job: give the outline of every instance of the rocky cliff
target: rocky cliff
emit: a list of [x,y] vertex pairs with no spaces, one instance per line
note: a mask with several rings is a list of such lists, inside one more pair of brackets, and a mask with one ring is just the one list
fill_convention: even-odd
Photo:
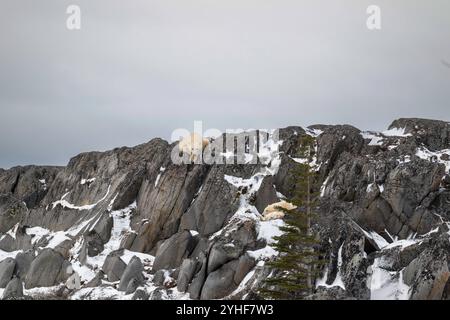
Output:
[[[259,132],[258,153],[262,161],[244,164],[173,164],[170,152],[178,146],[159,139],[131,148],[120,148],[105,152],[84,153],[72,158],[66,167],[19,167],[0,171],[0,296],[6,299],[15,297],[67,299],[255,299],[261,282],[269,273],[264,263],[277,255],[270,245],[283,219],[263,221],[261,215],[265,207],[290,196],[293,189],[290,177],[297,163],[298,142],[301,135],[313,135],[317,142],[317,168],[322,184],[315,226],[325,261],[320,277],[315,280],[316,292],[309,299],[447,299],[450,294],[449,273],[450,237],[450,123],[419,119],[398,119],[385,132],[365,132],[348,125],[336,126],[316,125],[308,128],[290,127],[280,130],[279,140],[273,139],[269,133]],[[234,157],[233,153],[217,148],[224,157]]]

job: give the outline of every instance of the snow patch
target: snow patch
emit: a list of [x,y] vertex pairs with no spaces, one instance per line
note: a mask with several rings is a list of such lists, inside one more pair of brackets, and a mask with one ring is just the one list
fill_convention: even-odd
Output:
[[198,232],[194,230],[190,230],[190,232],[191,236],[195,237],[196,236],[200,234]]
[[157,177],[155,181],[154,187],[155,186],[156,188],[158,184],[162,174],[166,169],[165,167],[160,167],[160,171],[159,169],[160,172]]
[[40,182],[44,191],[47,190],[47,186],[46,179],[39,179],[38,181]]
[[291,159],[297,163],[303,164],[307,164],[309,162],[308,159],[304,158],[296,158],[290,157]]
[[375,133],[369,132],[360,132],[361,136],[366,140],[370,140],[369,144],[367,145],[372,146],[381,146],[383,143],[383,137],[379,136]]
[[[77,258],[83,245],[82,238],[79,239],[71,251],[73,256],[72,263],[73,268],[80,276],[83,281],[89,281],[95,277],[97,271],[100,270],[103,265],[106,258],[111,252],[119,249],[121,241],[125,233],[132,231],[130,225],[132,211],[136,208],[137,204],[134,202],[125,209],[114,211],[110,213],[113,218],[113,226],[110,239],[104,246],[104,250],[96,256],[92,257],[87,256],[85,265],[81,265]],[[123,254],[121,258],[127,265],[133,257],[136,256],[144,263],[145,262],[153,265],[154,256],[147,254],[128,250],[124,250]],[[87,292],[82,292],[73,296],[74,300]],[[102,294],[106,294],[104,291]]]
[[424,147],[419,147],[416,151],[416,156],[427,161],[439,163],[444,165],[446,173],[450,173],[450,160],[443,160],[444,156],[445,155],[446,155],[450,156],[450,149],[446,149],[434,152],[431,151]]
[[399,165],[404,164],[411,162],[411,157],[412,156],[407,155],[403,156],[399,159],[397,159],[397,162]]
[[84,179],[83,177],[80,182],[81,185],[85,185],[86,184],[90,185],[91,183],[95,182],[96,178]]
[[389,137],[409,137],[413,135],[409,133],[407,134],[405,133],[406,129],[407,128],[393,128],[382,132],[383,135]]
[[330,177],[328,176],[323,183],[320,189],[320,196],[322,199],[325,195],[328,182],[328,181]]
[[248,273],[247,274],[236,289],[229,295],[232,296],[237,294],[245,289],[248,282],[251,280],[255,273],[255,268]]
[[109,185],[106,194],[97,202],[93,204],[81,206],[77,206],[68,202],[69,201],[64,200],[64,198],[70,193],[67,193],[59,200],[52,203],[52,208],[54,209],[57,205],[61,205],[64,208],[72,209],[81,211],[84,210],[90,210],[96,207],[96,206],[107,198],[109,194],[111,185]]
[[277,191],[276,192],[276,196],[281,199],[283,200],[287,198],[286,196],[281,193]]
[[283,232],[279,228],[285,225],[283,220],[277,219],[278,220],[261,221],[258,226],[258,240],[263,239],[265,240],[267,245],[263,248],[258,250],[252,251],[247,251],[248,254],[256,260],[269,259],[273,257],[278,255],[278,253],[271,245],[275,242],[274,237],[281,236]]
[[16,235],[18,227],[19,227],[19,223],[17,223],[12,229],[8,230],[6,234],[7,234],[13,238],[14,240],[16,239]]
[[65,231],[61,231],[53,232],[47,229],[37,226],[38,227],[27,228],[26,230],[26,234],[32,236],[33,236],[31,243],[34,245],[35,244],[40,240],[43,238],[47,238],[48,240],[48,244],[44,247],[47,248],[51,248],[53,249],[66,240],[70,240],[71,238],[67,235]]
[[323,132],[323,131],[319,129],[307,128],[306,128],[305,132],[310,136],[314,137],[315,138],[316,138],[322,134]]
[[265,239],[267,244],[273,244],[275,240],[272,238],[283,235],[282,234],[282,230],[281,232],[280,227],[283,227],[285,224],[283,220],[279,219],[275,220],[263,221],[261,221],[259,225],[258,236],[258,240],[261,239]]
[[368,287],[371,293],[370,298],[372,300],[408,300],[410,296],[410,288],[403,282],[403,270],[397,271],[389,271],[389,266],[386,266],[382,257],[375,259],[373,265],[368,269],[371,275],[368,281]]
[[21,252],[21,250],[14,251],[10,252],[5,252],[7,251],[0,250],[0,261],[3,261],[4,259],[11,258],[15,258],[17,254]]

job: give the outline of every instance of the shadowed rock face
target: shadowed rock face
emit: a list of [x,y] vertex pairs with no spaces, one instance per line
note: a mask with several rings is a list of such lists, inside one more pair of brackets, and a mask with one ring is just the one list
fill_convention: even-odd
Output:
[[[115,297],[138,290],[140,298],[177,298],[170,289],[176,286],[195,300],[216,298],[247,299],[259,298],[258,289],[270,272],[264,262],[275,257],[267,245],[281,220],[261,221],[262,211],[268,206],[292,195],[296,183],[291,178],[299,160],[300,138],[306,134],[316,136],[320,200],[313,229],[317,234],[325,263],[316,282],[317,286],[310,299],[371,299],[381,298],[416,299],[439,299],[450,297],[448,261],[450,250],[448,227],[450,223],[450,125],[442,121],[415,119],[400,119],[393,122],[385,133],[365,132],[348,125],[316,125],[308,128],[290,127],[280,130],[280,138],[283,142],[275,152],[259,140],[262,154],[270,154],[268,163],[240,165],[235,164],[173,165],[170,156],[175,145],[159,139],[131,148],[124,147],[105,152],[84,153],[72,158],[66,167],[19,167],[0,171],[0,253],[2,269],[2,286],[10,285],[10,292],[21,295],[19,285],[23,280],[26,288],[58,285],[68,279],[67,267],[71,265],[91,270],[82,274],[82,285],[94,288],[113,285],[104,281],[121,282]],[[153,280],[158,289],[151,291]],[[236,134],[239,139],[247,134]]]
[[56,176],[64,168],[60,167],[49,167],[27,166],[25,167],[15,167],[9,170],[0,171],[0,194],[11,194],[14,198],[24,202],[28,208],[34,208],[40,203],[45,196],[48,190],[48,188],[53,182]]
[[450,138],[450,132],[449,123],[444,121],[428,120],[425,119],[409,118],[395,120],[390,126],[389,129],[396,128],[404,128],[406,134],[412,134],[414,138],[418,144],[422,144],[431,150],[435,151],[449,148]]
[[5,233],[17,224],[25,215],[27,211],[26,204],[25,206],[24,202],[16,198],[10,193],[6,194],[1,194],[0,197],[0,232]]

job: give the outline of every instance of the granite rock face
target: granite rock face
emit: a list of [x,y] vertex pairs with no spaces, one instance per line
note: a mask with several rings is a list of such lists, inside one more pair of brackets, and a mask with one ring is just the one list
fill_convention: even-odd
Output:
[[123,274],[127,267],[126,263],[121,259],[122,252],[120,251],[112,251],[106,258],[102,267],[102,271],[106,274],[108,280],[112,282],[119,281],[122,277]]
[[24,296],[23,291],[23,284],[21,280],[17,278],[13,278],[8,284],[4,290],[2,299],[6,300],[11,299],[19,299],[23,297]]
[[25,288],[28,289],[38,287],[50,287],[65,281],[69,276],[67,269],[70,265],[63,257],[62,255],[47,247],[46,249],[42,250],[32,262],[25,278]]
[[14,259],[10,258],[8,258],[0,262],[0,288],[5,288],[13,276],[16,263]]
[[138,257],[134,256],[129,263],[123,273],[121,277],[118,290],[122,291],[126,291],[132,294],[138,286],[144,284],[144,278],[142,274],[144,270],[142,263]]
[[[450,183],[450,124],[443,121],[416,119],[397,119],[383,132],[362,131],[350,125],[316,125],[305,128],[291,126],[277,132],[253,131],[233,134],[211,140],[204,153],[212,151],[219,162],[176,164],[170,159],[178,144],[156,139],[132,148],[124,147],[104,152],[87,152],[72,158],[66,167],[17,167],[0,171],[0,285],[8,288],[7,297],[23,296],[22,281],[26,289],[41,287],[55,288],[62,285],[69,276],[81,278],[81,288],[70,289],[69,298],[116,299],[132,294],[135,299],[174,299],[188,297],[195,299],[258,299],[260,286],[271,271],[264,265],[276,255],[270,245],[283,220],[262,221],[261,215],[267,206],[292,196],[296,182],[291,178],[299,162],[300,139],[307,134],[316,138],[316,167],[320,182],[320,202],[313,228],[320,242],[320,250],[325,262],[315,280],[315,292],[307,299],[448,299],[450,295],[449,269]],[[245,164],[235,162],[240,158],[229,146],[246,149]]]

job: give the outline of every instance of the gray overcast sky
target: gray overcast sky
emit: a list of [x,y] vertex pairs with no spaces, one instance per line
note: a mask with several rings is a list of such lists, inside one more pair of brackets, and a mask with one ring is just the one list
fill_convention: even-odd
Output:
[[[84,151],[109,149],[118,146],[139,144],[157,136],[168,139],[173,130],[180,127],[192,129],[194,120],[203,120],[205,128],[273,128],[291,125],[307,125],[317,123],[350,123],[362,129],[382,130],[397,117],[422,117],[449,120],[450,70],[441,60],[450,61],[450,1],[446,0],[307,0],[135,0],[127,1],[105,0],[0,0],[0,166],[5,168],[21,164],[66,164],[70,157]],[[382,30],[374,32],[366,28],[366,9],[371,4],[380,5],[382,12]],[[81,31],[66,30],[66,9],[69,4],[78,4],[82,11]]]

